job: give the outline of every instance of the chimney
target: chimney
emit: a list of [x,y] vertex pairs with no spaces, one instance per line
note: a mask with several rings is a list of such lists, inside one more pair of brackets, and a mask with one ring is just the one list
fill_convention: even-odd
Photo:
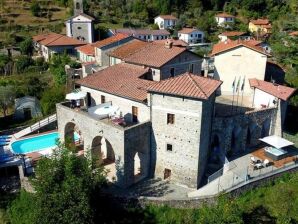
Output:
[[174,43],[170,40],[166,40],[165,44],[165,48],[170,49],[172,48],[173,44]]

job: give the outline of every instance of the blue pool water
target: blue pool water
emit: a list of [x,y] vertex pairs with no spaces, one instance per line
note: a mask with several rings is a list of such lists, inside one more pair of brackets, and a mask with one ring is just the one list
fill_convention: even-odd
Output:
[[[12,144],[11,146],[14,153],[19,153],[23,154],[28,153],[39,151],[49,148],[53,148],[56,146],[57,140],[59,137],[58,132],[53,132],[53,133],[42,135],[17,141],[13,143]],[[75,140],[78,140],[79,137],[76,133],[75,136]]]

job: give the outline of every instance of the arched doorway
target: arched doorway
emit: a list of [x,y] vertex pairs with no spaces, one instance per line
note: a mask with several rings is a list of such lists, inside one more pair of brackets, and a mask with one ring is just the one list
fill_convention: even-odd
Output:
[[239,152],[240,150],[240,146],[239,141],[238,141],[242,130],[241,127],[237,126],[233,128],[231,136],[231,145],[230,149],[228,153],[229,156],[235,153],[235,152]]
[[249,127],[248,127],[247,131],[246,140],[246,146],[249,146],[251,143],[251,131]]
[[144,178],[144,172],[142,164],[142,157],[141,159],[142,154],[139,152],[137,152],[134,156],[134,182],[137,182]]
[[84,149],[84,143],[82,133],[78,126],[76,124],[72,122],[68,122],[65,126],[64,131],[64,142],[65,146],[74,151],[77,152]]
[[99,166],[103,166],[107,172],[107,179],[112,182],[116,181],[116,171],[117,173],[115,162],[115,154],[113,148],[111,144],[108,140],[101,136],[97,136],[93,138],[91,148],[91,156],[94,163],[94,168],[98,168]]

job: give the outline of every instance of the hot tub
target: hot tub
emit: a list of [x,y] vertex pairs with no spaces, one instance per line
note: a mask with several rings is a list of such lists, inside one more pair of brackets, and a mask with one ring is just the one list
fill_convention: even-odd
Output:
[[281,149],[276,148],[272,147],[266,147],[265,150],[265,156],[269,157],[270,158],[275,161],[282,159],[286,156],[287,152]]

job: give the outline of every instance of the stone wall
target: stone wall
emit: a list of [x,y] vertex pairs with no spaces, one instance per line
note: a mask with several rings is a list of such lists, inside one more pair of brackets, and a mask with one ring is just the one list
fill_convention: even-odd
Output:
[[92,30],[93,30],[93,26],[92,22],[79,22],[75,21],[77,22],[72,22],[71,25],[72,32],[72,36],[74,39],[78,39],[89,43],[92,42],[92,39],[90,40],[91,35],[93,35]]
[[133,170],[129,164],[133,164],[134,160],[134,155],[138,152],[142,153],[141,165],[141,169],[144,170],[144,178],[147,174],[149,169],[150,154],[149,150],[150,122],[140,123],[128,128],[126,128],[110,123],[105,120],[98,120],[90,116],[85,111],[78,111],[67,107],[62,104],[57,104],[57,110],[58,130],[62,140],[64,140],[64,136],[71,130],[67,130],[68,124],[74,124],[81,134],[84,145],[84,149],[85,153],[90,152],[93,140],[98,136],[106,139],[109,143],[115,156],[115,164],[117,180],[116,184],[122,187],[127,187],[134,183]]
[[[231,154],[235,153],[239,153],[244,151],[250,147],[254,146],[260,143],[259,138],[274,134],[275,134],[276,116],[277,108],[270,108],[266,109],[263,109],[251,111],[238,115],[227,117],[215,117],[213,121],[212,127],[212,131],[211,144],[214,145],[215,141],[215,136],[217,136],[219,141],[219,147],[222,153],[230,152]],[[234,141],[231,139],[234,138]]]
[[[151,94],[150,99],[150,104],[152,107],[151,117],[152,125],[152,137],[151,141],[152,147],[152,171],[156,177],[164,178],[165,169],[171,169],[170,181],[196,188],[199,180],[199,166],[198,162],[204,160],[205,156],[203,152],[200,158],[201,150],[207,150],[208,146],[209,140],[201,142],[201,138],[204,134],[208,137],[208,125],[210,128],[209,119],[202,116],[202,113],[211,117],[211,113],[209,113],[208,105],[205,106],[205,102],[187,98],[158,94]],[[167,113],[175,114],[175,119],[174,124],[167,124]],[[167,151],[167,144],[172,144],[172,151]],[[202,127],[207,128],[206,132],[201,133]]]

